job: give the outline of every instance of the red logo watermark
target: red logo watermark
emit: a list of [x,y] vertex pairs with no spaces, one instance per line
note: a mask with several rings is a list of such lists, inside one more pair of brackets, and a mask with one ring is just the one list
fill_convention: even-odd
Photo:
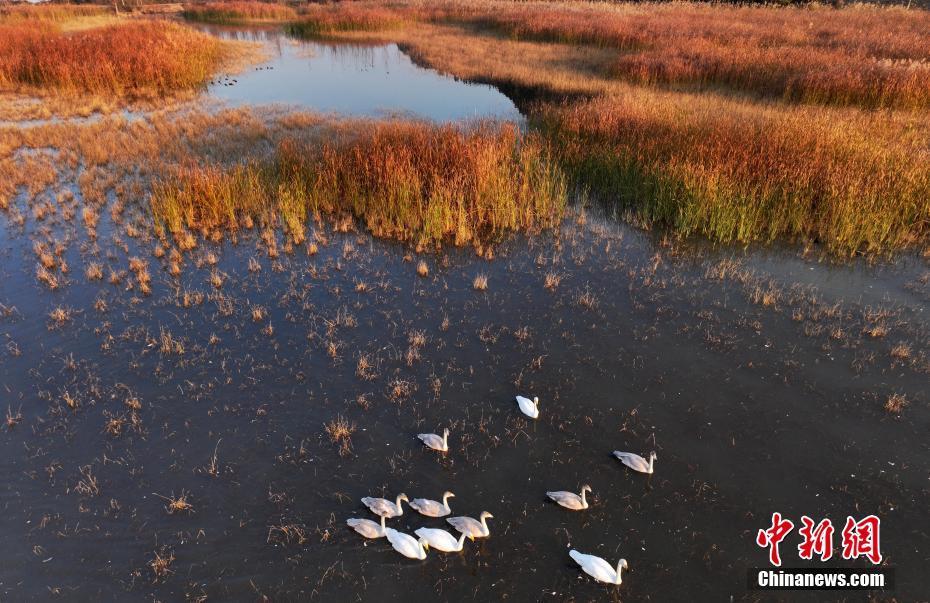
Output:
[[[874,515],[870,515],[858,521],[848,516],[841,534],[841,554],[843,559],[850,560],[866,557],[873,564],[879,564],[882,560],[880,549],[880,519]],[[803,540],[797,547],[800,559],[811,560],[816,554],[822,562],[828,560],[834,555],[833,537],[835,531],[831,520],[826,518],[818,522],[807,516],[802,516],[798,533]],[[773,512],[770,528],[758,530],[755,543],[762,548],[768,548],[770,564],[781,567],[780,545],[796,525],[790,520],[782,517],[781,513]]]

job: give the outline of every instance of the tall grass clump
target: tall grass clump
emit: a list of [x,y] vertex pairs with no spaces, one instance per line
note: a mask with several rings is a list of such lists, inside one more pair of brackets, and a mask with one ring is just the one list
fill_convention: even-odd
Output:
[[288,30],[292,35],[310,37],[341,32],[364,31],[377,31],[401,28],[407,21],[406,17],[400,12],[382,6],[358,4],[351,2],[321,5],[312,5],[303,10],[299,19],[288,25]]
[[182,15],[185,19],[197,21],[216,23],[236,23],[260,21],[285,21],[296,19],[297,13],[294,9],[284,4],[256,1],[231,1],[229,2],[211,2],[203,4],[191,4],[185,5]]
[[878,115],[856,110],[841,111],[814,107],[761,107],[732,101],[724,106],[719,99],[633,89],[628,93],[544,110],[538,119],[577,185],[648,222],[669,226],[683,234],[698,233],[722,242],[771,241],[779,237],[819,241],[836,253],[883,252],[926,241],[930,229],[930,121],[926,116]]
[[372,126],[363,133],[318,144],[282,142],[272,159],[231,166],[188,166],[154,187],[151,204],[156,223],[179,235],[187,229],[235,228],[247,218],[282,223],[290,233],[302,239],[304,222],[310,217],[353,215],[376,235],[425,245],[448,239],[459,245],[474,243],[508,230],[533,230],[551,227],[559,223],[567,200],[564,178],[552,161],[547,146],[537,135],[521,135],[515,126],[480,124],[467,129],[406,122],[392,122]]
[[162,93],[195,87],[207,79],[222,59],[223,44],[215,38],[167,21],[134,21],[75,33],[64,33],[50,25],[38,22],[0,24],[0,86],[9,87],[27,86],[85,93],[132,95]]

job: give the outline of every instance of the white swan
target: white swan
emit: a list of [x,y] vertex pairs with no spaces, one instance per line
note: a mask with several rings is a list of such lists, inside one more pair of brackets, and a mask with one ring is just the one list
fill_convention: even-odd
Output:
[[380,524],[367,519],[350,518],[345,523],[364,537],[373,539],[380,538],[385,536],[385,522],[386,518],[382,515],[380,518]]
[[634,453],[618,451],[614,451],[613,455],[619,459],[623,464],[632,469],[639,472],[650,474],[654,473],[654,461],[658,459],[654,451],[650,453],[650,458],[648,462],[642,457]]
[[462,516],[457,517],[447,518],[447,522],[460,532],[466,535],[472,540],[479,537],[489,537],[489,529],[486,523],[486,518],[494,518],[491,513],[485,511],[480,514],[480,520],[475,520],[474,518]]
[[586,493],[592,490],[589,485],[583,485],[580,496],[572,492],[560,491],[546,492],[547,496],[560,505],[571,510],[582,510],[586,509],[590,506],[586,500]]
[[421,498],[416,498],[409,502],[410,507],[416,510],[421,514],[430,517],[443,517],[451,513],[451,509],[448,503],[448,498],[456,496],[447,490],[443,495],[442,499],[442,503],[433,500]]
[[519,406],[520,411],[527,416],[534,419],[538,418],[539,414],[539,401],[538,397],[535,397],[531,400],[523,396],[517,395],[516,400]]
[[394,549],[406,557],[413,559],[423,560],[426,556],[426,548],[428,544],[423,538],[415,539],[409,535],[402,533],[390,528],[386,528],[385,534]]
[[418,438],[429,448],[442,452],[448,452],[448,437],[450,432],[448,428],[445,428],[442,437],[435,434],[418,434]]
[[598,581],[610,584],[619,585],[623,582],[621,575],[622,569],[628,568],[628,562],[624,559],[620,559],[615,569],[605,560],[596,556],[581,553],[573,549],[569,553],[572,559],[576,561],[581,567],[583,571]]
[[361,502],[368,507],[371,511],[377,515],[389,518],[397,517],[402,515],[403,511],[401,501],[408,501],[407,494],[399,494],[395,502],[382,498],[365,497],[361,499]]
[[425,541],[431,546],[436,549],[443,552],[458,552],[462,551],[466,534],[461,532],[459,539],[457,539],[447,531],[440,529],[433,529],[422,527],[415,531],[415,534]]

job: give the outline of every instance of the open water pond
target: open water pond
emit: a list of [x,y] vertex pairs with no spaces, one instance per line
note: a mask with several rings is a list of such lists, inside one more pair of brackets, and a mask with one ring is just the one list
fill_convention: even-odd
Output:
[[280,104],[302,109],[354,116],[377,117],[404,115],[436,121],[449,121],[484,118],[518,121],[523,117],[510,99],[492,86],[464,82],[417,65],[395,44],[382,45],[337,43],[295,39],[274,28],[200,27],[223,38],[261,42],[269,56],[268,60],[234,76],[221,78],[210,85],[208,94],[231,106]]

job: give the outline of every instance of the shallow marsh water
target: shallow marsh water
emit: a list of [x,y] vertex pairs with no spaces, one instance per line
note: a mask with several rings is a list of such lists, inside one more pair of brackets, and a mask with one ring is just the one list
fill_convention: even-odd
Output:
[[209,86],[208,95],[230,106],[281,104],[301,109],[355,116],[382,117],[400,114],[437,121],[485,118],[521,120],[521,114],[510,99],[492,86],[464,82],[417,65],[394,44],[352,44],[296,39],[280,32],[279,28],[262,29],[235,27],[200,26],[207,31],[224,38],[260,42],[269,59],[238,74],[218,78]]
[[[5,537],[0,589],[7,598],[42,599],[53,589],[69,599],[171,599],[204,593],[213,598],[338,598],[368,600],[506,598],[516,600],[596,600],[615,593],[582,577],[567,557],[568,547],[630,561],[631,568],[618,595],[627,600],[746,599],[745,570],[766,560],[752,539],[771,511],[832,517],[875,512],[883,518],[883,551],[898,571],[898,597],[913,599],[929,587],[921,564],[930,546],[925,528],[928,460],[926,370],[890,357],[890,343],[905,339],[926,363],[926,265],[916,260],[878,272],[864,265],[833,266],[774,252],[749,253],[667,249],[629,228],[592,221],[583,226],[566,222],[562,236],[515,237],[500,245],[491,263],[462,250],[426,257],[431,276],[421,279],[401,246],[354,234],[332,234],[316,256],[301,250],[271,261],[252,238],[211,247],[226,282],[218,292],[207,281],[214,269],[189,260],[179,282],[157,270],[151,298],[119,286],[85,282],[80,252],[71,250],[72,282],[53,294],[34,282],[28,233],[3,235],[1,302],[7,307],[0,375],[9,405],[22,408],[23,420],[0,439],[8,473],[0,491]],[[368,515],[357,499],[373,494],[437,497],[452,489],[454,513],[493,512],[492,537],[455,556],[432,553],[423,564],[401,559],[383,540],[366,542],[344,526],[345,518]],[[790,264],[830,278],[858,278],[885,291],[890,300],[916,298],[893,309],[889,336],[873,340],[861,334],[867,307],[807,285],[799,289],[756,267],[752,279],[784,291],[775,307],[752,303],[749,284],[705,276],[730,255],[745,265]],[[583,514],[565,511],[544,501],[546,489],[575,489],[585,482],[593,486],[593,507]],[[659,453],[653,479],[629,472],[609,455],[614,448]],[[323,426],[340,415],[356,426],[350,455],[341,456]],[[452,452],[445,459],[422,448],[414,434],[450,426]],[[541,420],[523,420],[511,399],[517,391],[541,396]],[[162,546],[174,554],[173,574],[155,581],[147,563]],[[139,399],[138,426],[126,424],[118,437],[105,432],[108,418],[129,415],[129,398]],[[884,412],[882,401],[894,391],[912,400],[899,419]],[[161,497],[188,493],[194,512],[169,514]],[[287,523],[303,529],[305,541],[285,543],[272,528]],[[442,523],[408,513],[389,524],[402,529]],[[157,339],[165,330],[183,343],[183,354],[161,352]],[[72,319],[59,328],[47,316],[60,305],[74,310]],[[829,318],[799,320],[792,314],[836,307]],[[98,493],[75,491],[89,465]],[[407,356],[413,331],[422,331],[427,343]],[[544,287],[544,275],[555,270],[563,278],[553,291]],[[477,273],[489,275],[486,292],[471,288]],[[75,411],[61,403],[64,391],[78,400]],[[125,262],[118,251],[106,263],[118,270]],[[254,322],[251,308],[265,307],[268,317]],[[251,256],[263,266],[258,273],[245,270]],[[100,297],[108,303],[105,313],[93,309]],[[360,356],[372,367],[359,375]],[[179,291],[196,300],[185,308]],[[207,471],[215,452],[217,476]]]
[[[493,262],[462,249],[419,255],[398,244],[318,227],[325,242],[314,256],[302,245],[273,259],[255,231],[186,254],[180,277],[170,277],[148,234],[128,238],[103,210],[96,241],[88,240],[80,224],[57,213],[37,222],[22,195],[14,200],[22,226],[0,213],[0,409],[21,417],[0,434],[0,452],[6,460],[0,486],[0,600],[259,600],[627,600],[823,600],[821,595],[747,593],[746,569],[767,563],[754,535],[776,510],[791,518],[880,515],[883,553],[898,573],[895,593],[870,593],[879,599],[916,600],[930,592],[924,565],[930,551],[926,506],[930,475],[928,372],[930,269],[926,259],[908,255],[882,263],[819,261],[790,249],[711,249],[699,244],[673,244],[623,225],[573,213],[559,232],[507,237],[495,246]],[[438,497],[449,488],[454,515],[492,511],[491,538],[467,545],[461,556],[431,552],[424,563],[402,559],[383,540],[366,542],[345,526],[346,518],[370,516],[358,500],[367,495]],[[619,589],[593,584],[568,558],[569,547],[631,564]],[[53,292],[37,282],[33,242],[51,238],[65,243],[66,282]],[[592,485],[592,509],[574,514],[545,501],[545,490],[578,488]],[[609,455],[616,448],[660,456],[653,478],[631,473]],[[415,434],[451,428],[451,451],[445,458],[422,448]],[[153,276],[152,296],[141,295],[126,270],[130,257],[142,257]],[[355,427],[348,455],[330,440],[323,426],[341,416]],[[540,396],[542,417],[534,423],[517,414],[514,393]],[[444,523],[408,512],[388,524],[406,531]],[[166,499],[184,494],[194,510],[169,513]],[[897,416],[882,408],[892,393],[910,401]],[[104,280],[89,281],[83,274],[90,261],[104,264]],[[799,565],[791,536],[781,547],[788,566]],[[162,576],[151,567],[156,552],[172,561]],[[478,274],[488,276],[487,291],[472,288]],[[60,325],[49,316],[57,307],[69,310]],[[430,267],[427,278],[416,275],[420,259]],[[107,284],[111,269],[123,278]]]

